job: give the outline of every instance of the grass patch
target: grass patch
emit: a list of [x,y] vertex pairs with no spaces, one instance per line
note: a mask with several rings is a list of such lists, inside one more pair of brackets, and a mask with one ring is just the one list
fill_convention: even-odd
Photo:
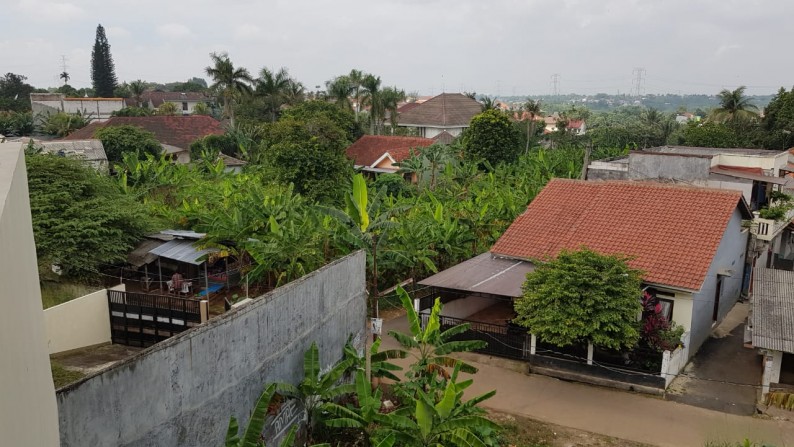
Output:
[[72,283],[44,281],[41,285],[42,304],[44,309],[58,305],[101,289],[101,287]]
[[643,447],[647,445],[625,440],[542,422],[527,418],[495,412],[490,412],[487,417],[502,426],[503,430],[501,434],[501,445],[513,447],[606,447],[610,446],[619,447]]
[[84,374],[80,372],[67,369],[57,361],[51,360],[51,370],[54,384],[56,389],[57,389],[76,381],[84,377]]

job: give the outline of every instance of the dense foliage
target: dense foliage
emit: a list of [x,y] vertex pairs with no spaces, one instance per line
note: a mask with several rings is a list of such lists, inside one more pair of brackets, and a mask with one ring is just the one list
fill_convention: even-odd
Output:
[[102,141],[107,157],[110,162],[114,162],[121,161],[125,154],[132,153],[136,154],[140,157],[144,157],[147,154],[158,155],[162,152],[162,147],[155,137],[153,133],[147,131],[136,126],[128,125],[110,126],[100,128],[94,133],[94,137]]
[[562,347],[583,342],[589,342],[597,346],[614,349],[631,348],[636,344],[640,336],[637,317],[642,309],[640,303],[642,273],[627,265],[627,258],[615,255],[603,255],[587,249],[576,251],[563,251],[553,260],[535,262],[535,270],[529,273],[523,287],[524,295],[513,305],[518,315],[515,321],[543,341]]
[[469,128],[465,129],[461,137],[461,141],[465,155],[468,159],[477,161],[484,160],[493,165],[504,162],[512,162],[516,160],[521,150],[521,142],[522,134],[513,124],[510,118],[503,112],[493,109],[488,109],[472,118]]
[[30,93],[34,92],[34,87],[26,83],[27,78],[25,76],[9,72],[0,78],[0,111],[26,112],[31,110],[30,97]]
[[43,120],[41,128],[42,131],[47,134],[59,137],[64,137],[76,130],[84,127],[89,124],[90,120],[89,118],[78,113],[74,114],[62,112],[47,115]]
[[113,97],[117,85],[117,81],[114,64],[110,50],[110,46],[107,40],[104,27],[101,24],[97,26],[95,42],[92,52],[91,63],[92,67],[91,74],[92,84],[96,95],[100,97]]
[[30,153],[26,158],[30,200],[37,254],[42,269],[47,270],[51,264],[60,266],[65,277],[84,278],[92,277],[106,264],[122,261],[140,238],[150,229],[151,221],[142,205],[121,191],[112,179],[99,173],[79,160],[51,155]]
[[30,135],[35,129],[35,125],[32,114],[31,112],[0,111],[0,134],[6,136],[23,136]]

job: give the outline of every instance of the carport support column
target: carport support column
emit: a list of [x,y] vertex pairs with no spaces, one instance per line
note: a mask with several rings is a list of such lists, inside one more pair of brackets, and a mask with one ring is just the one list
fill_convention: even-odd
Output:
[[776,351],[768,350],[764,357],[764,368],[762,380],[762,399],[766,397],[770,390],[770,383],[778,383],[780,379],[780,372],[782,364],[782,351]]
[[531,334],[530,345],[530,355],[534,355],[536,354],[537,344],[537,337],[535,334]]
[[594,347],[592,343],[588,342],[587,361],[588,366],[593,364]]
[[413,306],[416,313],[417,311],[417,315],[420,311],[420,299],[415,298],[414,300],[413,298]]

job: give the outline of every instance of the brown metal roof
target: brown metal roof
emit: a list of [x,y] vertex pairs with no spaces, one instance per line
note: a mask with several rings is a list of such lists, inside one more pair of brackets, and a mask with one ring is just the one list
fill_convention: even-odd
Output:
[[534,270],[534,266],[530,262],[504,258],[493,256],[489,251],[436,274],[419,282],[420,285],[465,291],[491,294],[512,297],[518,297],[522,296],[521,288],[526,278],[526,274]]
[[790,179],[783,177],[766,176],[749,172],[745,172],[733,169],[711,168],[710,173],[724,175],[733,177],[758,181],[781,185],[786,185],[792,181]]
[[757,268],[754,273],[752,323],[752,342],[754,347],[794,353],[794,272],[789,271],[761,268]]

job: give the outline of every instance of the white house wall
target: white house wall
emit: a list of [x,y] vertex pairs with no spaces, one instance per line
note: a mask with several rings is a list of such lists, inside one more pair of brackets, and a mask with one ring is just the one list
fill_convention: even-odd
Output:
[[691,330],[691,344],[690,355],[693,355],[708,337],[711,331],[713,322],[712,318],[718,273],[730,270],[733,275],[723,277],[722,292],[720,299],[718,314],[718,321],[722,320],[738,299],[741,293],[742,279],[743,278],[748,231],[741,226],[742,217],[737,208],[733,213],[708,271],[707,276],[699,292],[694,294],[693,299]]
[[767,175],[778,176],[779,169],[786,167],[788,160],[788,152],[782,152],[775,156],[758,156],[735,154],[726,154],[728,153],[719,154],[712,158],[712,166],[723,165],[735,167],[760,168],[766,171]]
[[753,184],[752,180],[743,180],[737,179],[734,181],[727,181],[710,178],[707,182],[705,186],[712,188],[741,191],[745,200],[750,204],[752,200],[752,190]]
[[33,233],[24,155],[20,143],[0,143],[0,253],[4,253],[0,259],[0,304],[3,310],[0,314],[0,350],[2,357],[0,364],[0,446],[32,446],[53,447],[59,445],[57,412],[54,387],[50,368],[39,284],[38,267]]
[[462,127],[437,128],[433,127],[424,127],[423,129],[424,131],[422,136],[426,138],[433,138],[445,131],[455,137],[459,136],[462,132],[464,128]]

